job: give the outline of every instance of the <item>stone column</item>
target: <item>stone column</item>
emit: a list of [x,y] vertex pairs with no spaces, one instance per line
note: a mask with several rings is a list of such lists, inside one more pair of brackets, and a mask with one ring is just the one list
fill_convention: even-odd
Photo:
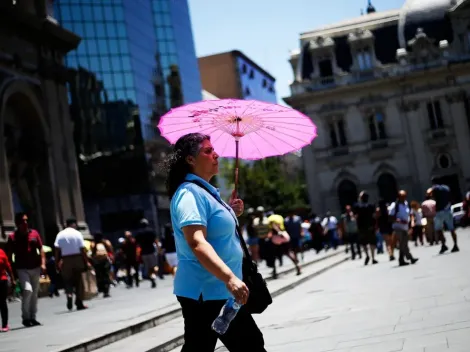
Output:
[[466,191],[466,188],[470,182],[470,159],[467,152],[470,150],[470,143],[469,128],[467,122],[466,112],[464,104],[464,99],[468,99],[467,98],[464,92],[459,92],[455,94],[446,96],[446,99],[449,105],[451,124],[454,131],[459,158],[459,165],[463,175],[466,184],[461,185],[462,191]]
[[50,153],[51,163],[50,167],[53,175],[52,177],[55,182],[55,193],[57,194],[58,206],[60,209],[61,218],[60,219],[60,226],[63,226],[63,222],[67,216],[72,215],[72,211],[69,197],[67,189],[68,176],[65,163],[65,158],[64,156],[66,147],[63,142],[63,132],[61,126],[61,117],[58,109],[57,98],[57,91],[55,83],[49,80],[43,82],[44,97],[46,104],[46,115],[48,115],[50,123],[50,135],[54,137],[51,138]]
[[2,128],[0,128],[1,133],[0,136],[0,228],[0,242],[6,239],[6,234],[11,231],[13,231],[15,227],[14,220],[14,213],[10,182],[9,181],[8,167],[5,153]]
[[65,151],[64,157],[67,168],[69,193],[71,198],[70,201],[72,211],[81,225],[85,226],[85,216],[81,191],[75,146],[73,138],[74,132],[69,110],[69,105],[67,99],[67,90],[65,85],[57,85],[57,102],[59,106],[60,116],[62,124],[62,133],[64,141]]
[[[401,123],[406,142],[406,148],[409,152],[407,157],[411,176],[411,191],[409,196],[416,199],[422,199],[422,185],[428,185],[430,182],[429,177],[429,173],[421,167],[424,164],[426,155],[424,151],[424,144],[422,140],[422,130],[420,120],[420,103],[416,101],[410,102],[403,101],[398,104]],[[419,166],[418,162],[422,162]]]

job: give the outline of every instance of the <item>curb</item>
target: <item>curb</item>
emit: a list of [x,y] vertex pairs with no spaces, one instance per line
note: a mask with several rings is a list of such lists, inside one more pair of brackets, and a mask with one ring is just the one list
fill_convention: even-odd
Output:
[[[284,293],[293,289],[309,280],[326,272],[340,265],[349,260],[349,257],[347,257],[326,267],[316,272],[310,274],[297,281],[292,283],[273,292],[271,292],[272,297],[274,298]],[[185,336],[181,335],[166,342],[160,345],[146,351],[144,352],[169,352],[184,344],[184,337]],[[334,255],[327,257],[330,258],[334,256]]]
[[[131,325],[100,336],[95,337],[61,349],[56,350],[55,352],[90,352],[144,331],[156,327],[181,316],[181,308],[177,308],[170,311]],[[151,350],[149,351],[170,351],[181,345],[180,340],[183,337],[178,337],[165,343],[160,346],[165,346],[165,349]],[[300,265],[302,268],[306,268],[321,261],[329,259],[344,253],[342,249],[332,254]],[[295,271],[295,267],[294,267],[278,273],[278,277],[286,275]],[[313,276],[311,274],[299,280],[299,282],[304,282]],[[286,290],[278,294],[276,293],[281,290],[285,288],[282,288],[270,294],[274,297],[288,290]],[[268,282],[273,280],[273,277],[270,275],[264,279]],[[296,287],[291,284],[286,287]],[[173,346],[171,349],[167,348]],[[325,269],[319,270],[324,271]]]

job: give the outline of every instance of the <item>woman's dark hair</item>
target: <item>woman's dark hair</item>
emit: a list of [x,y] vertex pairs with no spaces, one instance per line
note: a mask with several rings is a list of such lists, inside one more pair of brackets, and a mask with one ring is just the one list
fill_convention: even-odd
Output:
[[199,133],[189,133],[179,138],[174,147],[173,152],[169,154],[163,162],[162,167],[167,175],[166,182],[166,186],[168,194],[171,199],[178,188],[184,181],[188,173],[190,173],[190,166],[185,159],[189,156],[196,157],[199,151],[201,143],[206,140],[210,140],[210,136]]

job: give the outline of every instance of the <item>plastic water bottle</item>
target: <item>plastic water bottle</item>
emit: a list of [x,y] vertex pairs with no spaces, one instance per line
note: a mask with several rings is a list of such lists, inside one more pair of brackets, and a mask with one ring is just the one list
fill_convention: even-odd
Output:
[[237,303],[233,298],[229,298],[225,304],[222,308],[218,317],[214,321],[212,325],[212,329],[220,335],[225,334],[228,329],[231,322],[235,317],[241,307],[241,304]]

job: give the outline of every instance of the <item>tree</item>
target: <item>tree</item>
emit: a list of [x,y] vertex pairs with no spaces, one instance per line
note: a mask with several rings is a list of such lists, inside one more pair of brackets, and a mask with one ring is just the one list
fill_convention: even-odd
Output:
[[[307,192],[304,180],[303,173],[296,175],[288,175],[284,168],[280,157],[273,157],[249,163],[245,162],[241,162],[239,168],[239,191],[240,197],[244,200],[246,207],[253,207],[262,206],[266,209],[275,210],[279,212],[284,212],[289,208],[302,209],[307,208],[308,201]],[[233,186],[234,182],[234,161],[224,160],[223,165],[223,171],[221,176],[224,177],[229,185]]]

